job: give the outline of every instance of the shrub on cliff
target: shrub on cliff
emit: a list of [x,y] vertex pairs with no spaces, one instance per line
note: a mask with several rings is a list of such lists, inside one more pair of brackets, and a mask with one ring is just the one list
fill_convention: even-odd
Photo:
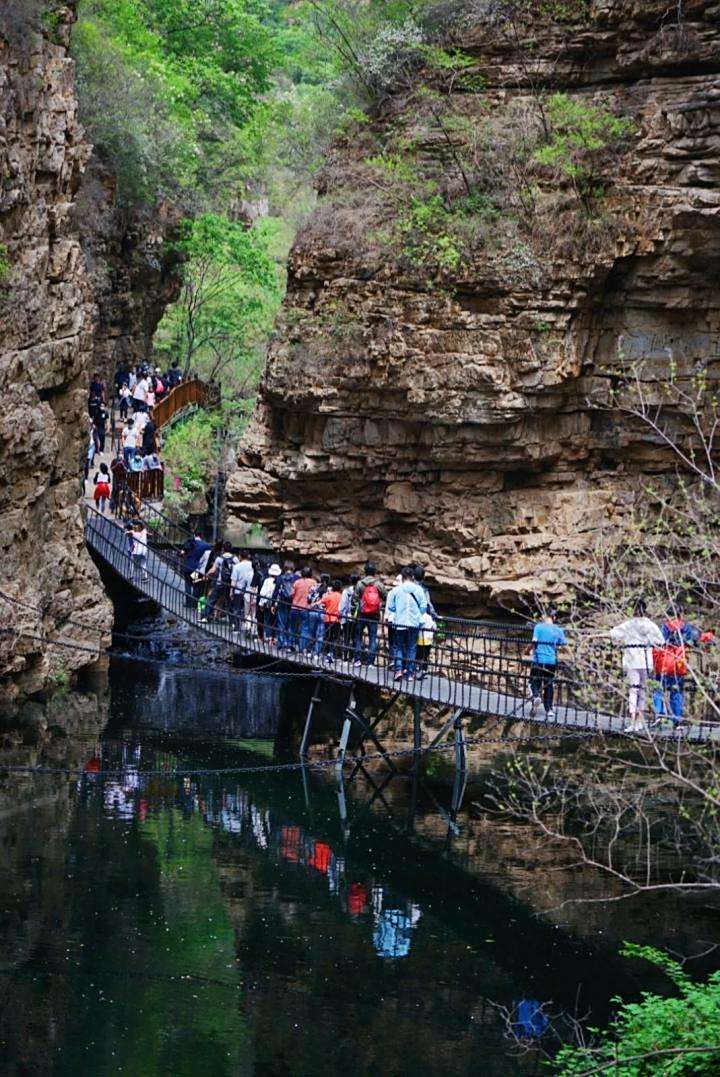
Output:
[[539,164],[551,167],[564,179],[569,180],[584,209],[589,210],[593,197],[602,191],[602,175],[607,163],[607,154],[617,149],[635,128],[631,120],[617,116],[605,109],[588,103],[580,97],[571,97],[562,92],[551,96],[546,105],[546,114],[550,128],[549,142],[535,152],[535,158]]

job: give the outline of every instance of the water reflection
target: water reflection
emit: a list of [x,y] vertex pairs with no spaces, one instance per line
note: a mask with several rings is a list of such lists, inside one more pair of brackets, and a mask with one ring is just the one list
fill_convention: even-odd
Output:
[[[157,772],[143,773],[142,745],[124,743],[107,752],[103,761],[93,757],[79,785],[85,801],[91,796],[100,797],[106,817],[129,822],[134,816],[143,823],[151,812],[164,812],[172,802],[186,815],[197,814],[208,826],[219,829],[266,854],[273,860],[322,880],[344,915],[365,922],[375,950],[379,957],[391,959],[405,958],[409,955],[413,932],[423,915],[417,902],[404,899],[374,877],[359,877],[342,852],[301,825],[290,825],[270,808],[256,804],[251,793],[245,789],[228,791],[201,784],[188,777],[181,778],[173,789],[157,790]],[[178,757],[152,750],[149,760],[154,769],[160,762],[169,775],[178,764]],[[101,766],[105,769],[122,770],[120,775],[99,779],[97,772]]]
[[[0,806],[28,808],[0,818],[0,842],[6,854],[0,888],[3,925],[0,942],[0,1049],[7,1074],[276,1074],[508,1074],[537,1072],[540,1057],[532,1045],[547,1038],[547,1015],[580,1005],[594,1023],[607,1021],[611,996],[655,985],[617,955],[621,938],[667,944],[679,951],[699,951],[712,930],[686,900],[592,907],[539,918],[533,908],[584,887],[592,894],[589,879],[558,871],[559,855],[520,829],[490,823],[459,802],[455,790],[414,774],[391,778],[368,767],[338,782],[335,773],[230,774],[230,768],[273,761],[272,740],[244,748],[221,738],[194,739],[138,729],[136,707],[148,713],[141,690],[123,685],[110,702],[115,724],[104,738],[49,740],[45,748],[27,747],[22,758],[71,762],[83,774],[0,777]],[[211,728],[214,718],[196,691],[197,731]],[[194,710],[177,715],[179,726],[193,725]],[[514,1047],[519,1038],[532,1048],[519,1057]]]

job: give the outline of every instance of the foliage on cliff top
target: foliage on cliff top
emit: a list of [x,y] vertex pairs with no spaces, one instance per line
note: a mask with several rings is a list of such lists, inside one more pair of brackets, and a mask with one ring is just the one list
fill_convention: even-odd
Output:
[[144,201],[185,191],[187,198],[193,185],[205,186],[233,130],[248,122],[261,96],[270,88],[272,72],[280,61],[278,41],[269,24],[270,11],[262,0],[103,0],[83,0],[73,38],[83,123],[110,166],[118,172],[121,196],[129,201]]

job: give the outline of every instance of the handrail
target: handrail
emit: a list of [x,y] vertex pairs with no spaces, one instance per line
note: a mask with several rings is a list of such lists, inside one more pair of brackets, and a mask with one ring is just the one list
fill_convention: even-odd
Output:
[[192,405],[203,408],[207,406],[212,400],[214,387],[199,379],[193,378],[180,383],[153,406],[153,420],[158,430],[165,426],[180,412]]

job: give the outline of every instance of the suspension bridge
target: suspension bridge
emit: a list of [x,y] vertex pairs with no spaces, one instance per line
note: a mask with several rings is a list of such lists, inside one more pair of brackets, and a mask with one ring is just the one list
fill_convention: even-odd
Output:
[[[392,702],[403,696],[413,703],[415,710],[426,703],[449,712],[431,747],[450,733],[461,734],[463,719],[470,717],[494,720],[499,723],[529,722],[565,733],[624,734],[626,725],[619,698],[612,699],[600,681],[591,693],[607,704],[593,706],[587,685],[578,684],[560,668],[556,680],[558,700],[553,713],[531,713],[529,690],[530,663],[525,656],[532,635],[529,626],[443,618],[425,669],[416,668],[398,683],[391,660],[388,638],[381,625],[374,664],[357,665],[358,654],[341,644],[320,655],[310,656],[278,647],[276,639],[258,634],[256,618],[241,614],[205,620],[194,597],[189,596],[181,569],[182,545],[177,536],[177,525],[165,518],[154,505],[139,505],[148,531],[147,567],[142,572],[132,560],[123,521],[87,508],[85,535],[89,548],[132,588],[180,621],[240,654],[265,656],[286,663],[289,668],[317,674],[318,683],[330,676],[347,684],[351,692],[348,713],[360,726],[364,737],[383,749],[373,731]],[[372,723],[364,721],[353,706],[353,687],[363,685],[389,693],[389,701]],[[720,739],[720,728],[706,717],[689,723],[682,732],[685,739],[696,742]],[[316,691],[310,705],[302,751],[306,750],[314,703],[320,702]],[[673,734],[671,729],[655,728],[651,735],[664,738]],[[620,653],[616,648],[607,655],[617,669]]]
[[[263,656],[283,663],[288,669],[316,674],[317,683],[307,715],[300,756],[306,756],[315,705],[320,702],[322,682],[331,678],[348,686],[349,698],[341,746],[342,755],[352,722],[360,729],[362,742],[369,741],[392,763],[376,734],[378,724],[396,700],[406,698],[413,706],[416,749],[421,749],[421,706],[430,705],[441,710],[441,727],[428,747],[435,747],[450,734],[455,740],[457,766],[464,766],[464,720],[476,718],[506,727],[519,721],[544,727],[549,733],[619,735],[627,733],[621,698],[626,688],[616,686],[620,651],[605,645],[605,653],[592,657],[593,679],[579,677],[560,664],[555,679],[557,702],[552,712],[531,712],[529,686],[530,662],[526,655],[533,634],[527,625],[442,617],[429,658],[400,681],[396,680],[387,626],[379,626],[377,653],[373,662],[357,663],[362,656],[352,646],[337,644],[314,656],[300,653],[297,633],[292,633],[294,649],[281,648],[272,634],[259,633],[257,618],[237,615],[208,619],[201,616],[196,597],[189,595],[182,569],[183,543],[192,535],[162,513],[158,498],[148,500],[140,476],[129,476],[121,497],[114,497],[114,515],[102,515],[86,498],[85,535],[89,548],[129,586],[180,621],[238,654]],[[180,420],[197,408],[216,405],[220,390],[196,379],[179,384],[152,411],[158,431]],[[148,532],[147,566],[142,572],[132,560],[125,524],[126,517],[141,518]],[[720,740],[720,724],[715,724],[712,707],[683,727],[683,738],[695,742]],[[384,701],[372,720],[364,718],[357,705],[356,688],[363,686],[381,691]],[[674,731],[656,725],[649,731],[654,738],[667,739]],[[697,685],[688,677],[691,696]]]

